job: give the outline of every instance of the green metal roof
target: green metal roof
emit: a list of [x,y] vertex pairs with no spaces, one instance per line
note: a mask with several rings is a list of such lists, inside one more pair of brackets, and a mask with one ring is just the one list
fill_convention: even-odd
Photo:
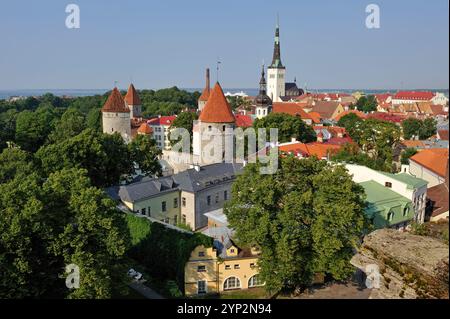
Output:
[[[366,195],[366,201],[367,203],[366,214],[373,222],[376,228],[382,228],[411,220],[414,216],[414,211],[411,200],[398,194],[390,189],[374,181],[366,181],[359,184],[364,188]],[[392,220],[388,220],[388,213],[393,213],[393,217]],[[408,208],[406,216],[404,213],[404,208]]]
[[390,177],[396,180],[404,183],[408,185],[408,189],[415,189],[420,188],[427,185],[428,182],[424,180],[405,173],[394,174],[383,172],[379,172],[386,176]]

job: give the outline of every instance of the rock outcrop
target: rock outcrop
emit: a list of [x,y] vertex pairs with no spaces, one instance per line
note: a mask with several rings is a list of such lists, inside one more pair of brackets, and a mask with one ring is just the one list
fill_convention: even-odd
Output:
[[390,299],[443,298],[448,298],[449,282],[448,266],[449,260],[449,248],[445,243],[429,237],[419,236],[388,229],[382,229],[369,234],[365,239],[357,254],[352,259],[352,264],[367,274],[375,269],[380,271],[368,276],[369,283],[375,283],[370,296],[373,299]]

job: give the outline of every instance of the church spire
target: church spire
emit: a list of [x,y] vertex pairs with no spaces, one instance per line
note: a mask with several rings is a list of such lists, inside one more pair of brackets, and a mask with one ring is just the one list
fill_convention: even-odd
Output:
[[279,24],[278,19],[277,17],[277,22],[275,34],[274,48],[273,57],[272,63],[270,67],[273,68],[284,68],[281,62],[280,44],[279,31]]
[[261,74],[261,78],[259,83],[260,87],[259,94],[261,94],[265,95],[266,93],[266,82],[265,78],[264,63],[262,66]]

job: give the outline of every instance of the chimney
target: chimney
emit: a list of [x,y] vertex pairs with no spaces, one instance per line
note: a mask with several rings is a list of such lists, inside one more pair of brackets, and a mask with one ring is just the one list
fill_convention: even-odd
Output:
[[296,143],[297,141],[295,137],[292,137],[291,140],[292,143]]

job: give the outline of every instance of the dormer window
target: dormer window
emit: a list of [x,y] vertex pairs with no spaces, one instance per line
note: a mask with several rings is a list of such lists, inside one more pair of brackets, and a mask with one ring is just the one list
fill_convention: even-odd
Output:
[[198,257],[205,257],[205,252],[201,251],[203,252],[199,252],[198,254]]
[[385,187],[392,188],[392,183],[388,182],[386,182],[385,185]]

